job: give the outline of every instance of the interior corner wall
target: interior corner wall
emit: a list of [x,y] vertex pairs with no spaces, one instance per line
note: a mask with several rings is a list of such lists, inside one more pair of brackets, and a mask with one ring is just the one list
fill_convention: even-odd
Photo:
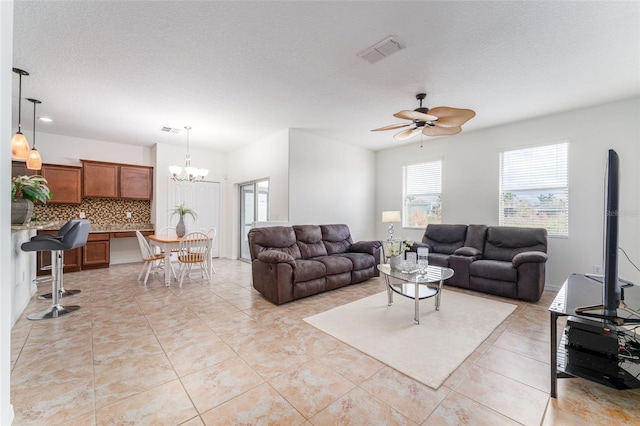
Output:
[[[13,297],[7,297],[11,292],[13,275],[12,271],[11,258],[10,217],[10,203],[2,202],[0,206],[0,226],[4,229],[0,243],[0,288],[4,297],[0,297],[0,425],[8,425],[12,423],[14,415],[10,397],[10,386],[12,309]],[[11,175],[11,152],[10,143],[12,136],[12,92],[14,73],[12,72],[13,62],[13,1],[0,1],[0,127],[2,131],[0,135],[0,181],[9,182]],[[10,187],[7,183],[0,186],[0,200],[10,200]]]
[[[604,182],[607,152],[611,147],[617,151],[621,158],[620,217],[619,243],[636,265],[640,266],[640,128],[637,121],[640,115],[640,97],[627,100],[548,116],[472,132],[466,132],[450,137],[425,140],[424,148],[419,148],[419,142],[394,149],[379,151],[376,159],[377,165],[376,216],[380,216],[380,211],[401,208],[403,190],[402,165],[443,158],[442,208],[443,223],[481,224],[498,225],[499,151],[569,140],[569,238],[549,237],[546,283],[550,287],[560,287],[571,272],[593,272],[594,265],[602,265],[603,252],[604,202]],[[619,275],[640,284],[640,274],[621,253],[619,259]],[[408,229],[396,226],[396,236],[420,241],[425,229]],[[378,236],[384,234],[386,225],[376,222]]]
[[320,224],[343,223],[348,225],[354,240],[367,240],[380,239],[381,233],[376,233],[374,208],[375,208],[376,155],[374,151],[341,142],[297,129],[291,129],[289,142],[290,204],[290,222],[294,224]]
[[229,153],[228,162],[229,171],[226,180],[227,192],[225,214],[229,219],[227,229],[232,229],[231,240],[227,245],[228,252],[226,256],[234,259],[238,258],[240,235],[239,184],[269,178],[269,221],[289,221],[289,129],[283,129],[275,133]]

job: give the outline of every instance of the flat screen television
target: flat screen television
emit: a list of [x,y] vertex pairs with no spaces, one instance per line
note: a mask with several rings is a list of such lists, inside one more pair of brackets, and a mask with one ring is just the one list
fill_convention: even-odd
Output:
[[[620,198],[619,190],[620,180],[620,162],[619,157],[615,150],[611,149],[608,152],[606,180],[605,220],[604,234],[604,276],[599,277],[598,281],[602,283],[603,293],[601,305],[580,307],[575,309],[576,314],[584,316],[593,317],[604,319],[618,325],[629,323],[635,324],[640,323],[640,313],[628,308],[624,302],[624,292],[623,287],[628,287],[634,285],[630,282],[619,278],[618,271],[619,202]],[[631,315],[632,318],[620,316],[623,312]],[[584,275],[594,278],[590,273]]]
[[608,152],[606,199],[605,222],[604,270],[603,291],[603,300],[604,314],[610,316],[617,316],[617,310],[620,304],[621,296],[621,289],[618,282],[618,237],[619,231],[618,227],[619,211],[619,183],[620,175],[619,156],[612,148]]

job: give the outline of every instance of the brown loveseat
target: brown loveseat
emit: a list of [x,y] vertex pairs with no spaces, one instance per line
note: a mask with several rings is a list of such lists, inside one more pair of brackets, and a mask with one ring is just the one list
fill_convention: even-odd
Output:
[[530,301],[538,301],[544,289],[547,254],[547,231],[542,228],[533,228],[501,226],[431,224],[426,229],[421,242],[415,242],[411,248],[412,252],[419,247],[429,247],[429,262],[435,265],[452,268],[455,275],[445,283],[449,285],[502,296]]
[[253,287],[270,301],[279,304],[363,281],[378,275],[377,266],[380,262],[381,243],[377,241],[366,241],[353,243],[348,226],[343,224],[313,225],[282,226],[251,229],[248,234],[249,245],[252,264]]

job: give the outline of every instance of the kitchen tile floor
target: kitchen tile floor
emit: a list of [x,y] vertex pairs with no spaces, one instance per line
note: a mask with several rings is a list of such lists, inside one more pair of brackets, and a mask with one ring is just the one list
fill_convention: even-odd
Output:
[[[250,265],[239,261],[215,259],[216,274],[211,283],[198,279],[186,280],[182,289],[175,286],[166,288],[159,277],[150,278],[146,288],[136,280],[141,264],[115,265],[107,269],[65,274],[65,288],[83,290],[62,303],[82,305],[78,312],[53,320],[29,322],[25,315],[46,308],[48,302],[33,299],[12,330],[11,400],[15,413],[14,425],[107,425],[120,424],[191,425],[334,425],[421,425],[640,425],[640,391],[619,392],[581,379],[560,379],[558,400],[549,399],[549,317],[547,309],[555,294],[546,291],[538,304],[506,300],[519,306],[437,390],[431,389],[308,325],[303,318],[384,290],[383,279],[377,279],[279,306],[266,302],[250,285]],[[38,292],[46,293],[46,284]]]

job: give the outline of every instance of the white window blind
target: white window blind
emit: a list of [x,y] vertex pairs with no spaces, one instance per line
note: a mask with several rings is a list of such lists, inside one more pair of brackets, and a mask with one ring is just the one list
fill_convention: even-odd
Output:
[[550,236],[568,236],[568,141],[555,144],[500,152],[500,213],[499,221],[500,225],[515,226],[538,227],[546,228]]
[[403,223],[404,227],[424,228],[429,223],[441,223],[441,198],[442,176],[442,160],[404,166]]

